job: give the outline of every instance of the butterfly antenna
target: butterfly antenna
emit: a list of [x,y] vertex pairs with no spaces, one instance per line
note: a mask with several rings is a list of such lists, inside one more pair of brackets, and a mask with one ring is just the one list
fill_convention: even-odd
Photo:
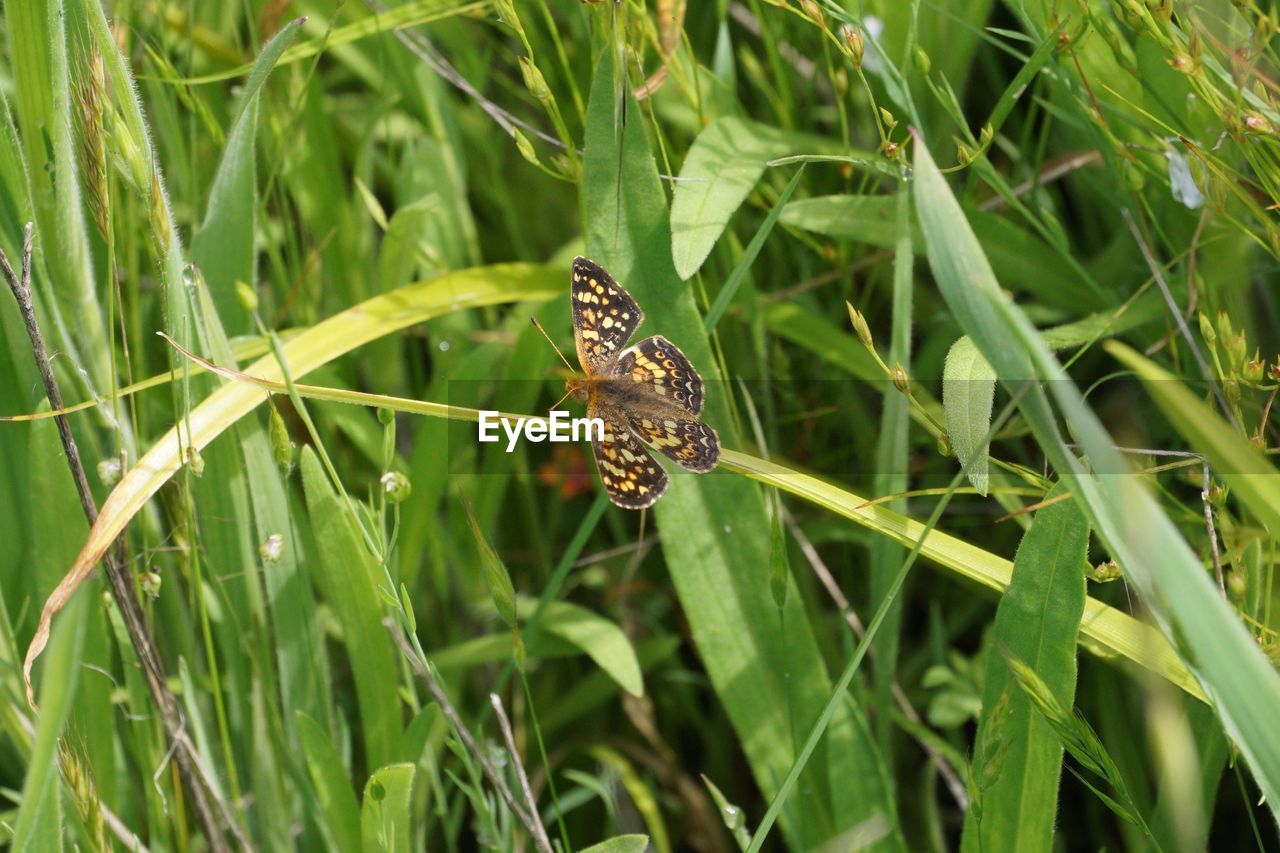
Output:
[[558,406],[562,403],[569,397],[572,392],[566,390],[566,393],[554,404],[548,409],[548,413],[555,411]]
[[570,371],[577,372],[564,355],[539,322],[536,317],[531,317],[532,323],[541,333],[547,340]]

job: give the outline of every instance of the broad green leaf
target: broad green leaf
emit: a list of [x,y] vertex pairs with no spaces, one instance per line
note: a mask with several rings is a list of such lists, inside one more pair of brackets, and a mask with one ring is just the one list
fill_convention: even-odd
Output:
[[[794,764],[793,733],[812,725],[828,699],[831,687],[798,592],[793,587],[780,614],[769,586],[769,523],[761,493],[749,483],[733,476],[672,474],[668,493],[653,509],[672,579],[711,682],[734,727],[761,791],[769,798]],[[649,317],[642,334],[661,332],[679,346],[700,369],[710,388],[704,418],[718,429],[722,443],[732,447],[738,440],[718,378],[701,317],[672,263],[665,198],[637,110],[626,110],[631,122],[623,129],[615,126],[613,68],[607,57],[597,67],[588,108],[582,194],[587,251],[630,290]],[[875,816],[897,826],[885,770],[860,710],[851,701],[841,705],[823,745],[802,777],[784,826],[798,847],[812,845]],[[901,846],[896,833],[884,842],[889,849]]]
[[339,850],[358,850],[361,844],[361,828],[360,809],[350,782],[348,771],[334,746],[332,737],[313,719],[300,711],[296,715],[296,725],[308,772],[317,793],[321,808],[320,820],[328,833],[328,839],[333,848]]
[[625,690],[635,696],[643,695],[644,689],[640,665],[634,649],[622,629],[610,621],[586,608],[564,601],[549,602],[543,614],[539,628],[570,643],[589,656]]
[[377,591],[378,576],[376,564],[356,532],[351,508],[342,503],[330,484],[314,451],[307,446],[301,456],[302,479],[316,544],[312,573],[318,587],[335,612],[347,650],[355,683],[365,750],[371,765],[381,765],[392,756],[401,731],[401,709],[398,689],[398,669],[390,635],[382,624],[383,607]]
[[579,853],[645,853],[648,847],[649,841],[648,836],[637,834],[632,834],[614,837],[586,848],[580,848]]
[[295,20],[287,25],[266,44],[255,63],[245,88],[218,168],[214,176],[205,218],[192,239],[191,258],[199,267],[210,289],[222,324],[234,333],[245,333],[251,328],[248,316],[238,303],[235,287],[237,282],[255,285],[254,243],[257,208],[255,149],[260,95],[263,84],[281,54],[295,38],[300,28],[300,21]]
[[702,130],[687,153],[674,189],[671,210],[671,253],[679,279],[689,279],[701,267],[733,215],[759,180],[769,161],[801,149],[830,149],[830,142],[789,132],[733,116],[728,116],[716,120]]
[[1212,408],[1175,376],[1120,342],[1109,342],[1105,347],[1108,352],[1137,375],[1156,404],[1191,447],[1207,457],[1214,473],[1229,485],[1233,493],[1272,531],[1280,532],[1280,472]]
[[987,495],[989,447],[982,442],[990,427],[994,397],[996,374],[969,337],[961,337],[951,346],[944,365],[942,399],[949,439],[961,464],[968,465],[967,473],[970,481],[980,494]]
[[[1089,516],[1091,523],[1163,631],[1178,650],[1218,712],[1224,726],[1244,756],[1273,814],[1280,814],[1280,727],[1275,726],[1275,709],[1280,706],[1280,678],[1229,605],[1214,588],[1201,563],[1139,476],[1135,475],[1083,397],[1025,315],[1005,297],[963,213],[922,141],[914,147],[917,205],[935,279],[961,329],[968,334],[1013,393],[1029,387],[1020,407],[1040,446]],[[1090,465],[1088,471],[1065,445],[1046,396],[1046,386],[1072,425],[1075,437]]]
[[371,775],[365,787],[361,810],[361,848],[364,853],[407,853],[411,848],[411,811],[413,782],[416,768],[411,764],[396,764],[381,768]]
[[[993,632],[993,652],[987,655],[983,691],[983,709],[974,743],[970,791],[973,799],[965,823],[962,850],[1051,850],[1063,748],[1052,729],[1013,681],[1005,655],[1011,654],[1030,667],[1066,708],[1072,705],[1075,693],[1077,636],[1086,599],[1085,568],[1090,527],[1078,503],[1060,500],[1041,509],[1019,545],[1010,582],[998,605]],[[1046,501],[1066,494],[1066,489],[1060,484],[1046,496]]]

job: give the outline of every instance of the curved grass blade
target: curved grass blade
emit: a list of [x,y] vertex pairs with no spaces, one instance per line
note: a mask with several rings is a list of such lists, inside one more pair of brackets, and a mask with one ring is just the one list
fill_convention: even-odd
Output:
[[[1216,709],[1225,728],[1243,753],[1274,815],[1280,813],[1280,727],[1275,726],[1275,709],[1280,706],[1280,678],[1225,600],[1217,593],[1199,560],[1140,478],[1135,475],[1077,388],[1025,315],[1005,297],[953,194],[919,138],[915,154],[917,205],[935,279],[958,324],[974,341],[1005,383],[1039,382],[1022,403],[1023,414],[1043,450],[1087,512],[1096,531],[1142,597],[1164,634],[1176,643],[1185,661]],[[1046,394],[1045,385],[1069,421],[1091,468],[1087,470],[1065,446]]]
[[[809,501],[909,548],[923,536],[923,524],[885,507],[884,499],[868,499],[793,467],[730,449],[723,449],[719,469],[736,472]],[[1152,671],[1195,698],[1205,702],[1205,695],[1162,634],[1131,616],[1092,598],[1086,600],[1079,643],[1102,658],[1123,658]],[[933,530],[922,548],[922,556],[935,564],[1001,593],[1009,584],[1013,569],[1010,561],[942,531]],[[480,410],[342,389],[294,385],[300,396],[415,414],[478,422]],[[286,392],[284,383],[212,366],[219,374],[278,393]],[[502,414],[505,418],[545,421],[541,415]],[[582,545],[579,541],[566,552],[576,556]],[[555,572],[558,579],[566,569],[567,562]],[[531,618],[527,629],[531,631],[537,627]],[[916,494],[940,494],[935,489]]]
[[1109,342],[1103,346],[1116,359],[1134,371],[1157,405],[1192,448],[1204,454],[1216,474],[1230,486],[1234,494],[1273,532],[1280,531],[1280,472],[1244,438],[1228,425],[1214,409],[1206,405],[1176,377],[1132,349],[1118,342]]
[[[505,264],[463,270],[380,295],[331,317],[299,335],[283,346],[293,376],[300,376],[369,341],[452,310],[531,299],[548,299],[563,291],[562,271],[526,264]],[[51,619],[60,610],[129,521],[181,467],[187,447],[202,448],[264,400],[262,393],[248,385],[232,383],[222,386],[188,414],[183,423],[160,438],[134,468],[130,469],[108,497],[75,563],[45,603],[23,665],[24,680],[29,688],[31,667],[47,643]],[[280,365],[269,355],[248,368],[269,380],[281,381]]]

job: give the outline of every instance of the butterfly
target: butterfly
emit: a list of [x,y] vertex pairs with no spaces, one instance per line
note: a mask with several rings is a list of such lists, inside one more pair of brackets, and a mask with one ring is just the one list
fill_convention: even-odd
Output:
[[581,256],[573,261],[570,298],[572,322],[577,352],[585,377],[566,380],[566,393],[586,405],[588,418],[599,418],[604,424],[603,438],[592,442],[597,468],[607,495],[615,505],[630,509],[648,508],[664,494],[669,481],[668,474],[646,449],[646,444],[690,471],[704,473],[715,468],[721,452],[715,429],[697,419],[703,407],[706,392],[702,379],[679,348],[662,336],[650,336],[627,348],[626,344],[645,317],[635,299],[599,264]]

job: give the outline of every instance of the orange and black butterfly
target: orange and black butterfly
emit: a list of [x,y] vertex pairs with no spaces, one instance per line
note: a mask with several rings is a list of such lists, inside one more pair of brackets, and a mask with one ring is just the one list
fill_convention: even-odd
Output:
[[701,377],[680,349],[662,336],[651,336],[627,348],[626,344],[645,317],[637,302],[598,263],[579,256],[572,265],[571,312],[577,352],[585,377],[566,380],[567,394],[586,404],[588,417],[604,422],[604,439],[592,442],[600,478],[611,501],[622,508],[641,509],[651,506],[667,490],[668,474],[645,448],[647,444],[690,471],[703,473],[715,468],[721,452],[716,430],[696,419],[703,409],[705,389]]

